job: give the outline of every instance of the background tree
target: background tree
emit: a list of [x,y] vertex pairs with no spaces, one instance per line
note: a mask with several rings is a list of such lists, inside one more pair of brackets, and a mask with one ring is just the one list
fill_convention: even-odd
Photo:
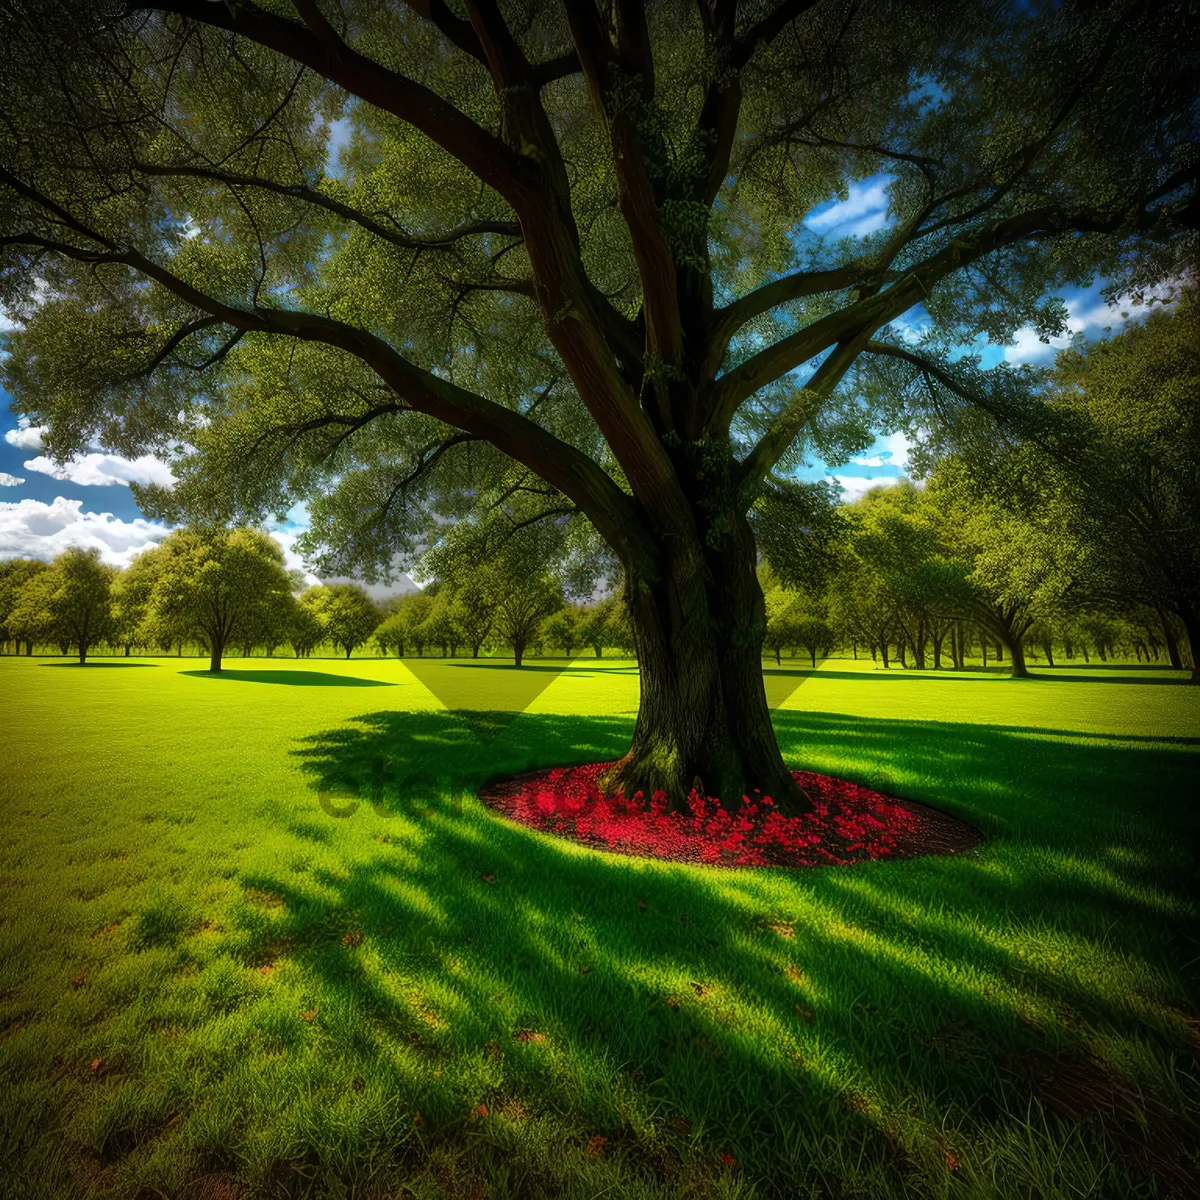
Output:
[[70,547],[55,558],[47,571],[34,577],[34,587],[26,586],[25,594],[37,592],[36,605],[39,611],[34,621],[42,624],[45,637],[76,648],[80,664],[85,664],[89,649],[109,635],[112,625],[111,595],[116,569],[100,561],[100,549]]
[[563,606],[563,593],[561,585],[547,574],[528,574],[521,570],[511,574],[499,573],[502,584],[498,592],[494,616],[496,634],[501,641],[512,648],[515,666],[521,668],[526,648],[536,639],[546,620]]
[[472,580],[456,590],[454,596],[454,620],[465,644],[470,649],[472,658],[478,658],[481,649],[488,641],[494,629],[496,600],[483,580]]
[[790,625],[794,642],[809,651],[811,667],[815,670],[818,653],[827,653],[836,638],[828,619],[827,608],[821,597],[801,594],[791,612]]
[[619,616],[619,597],[610,596],[585,607],[580,628],[580,636],[583,643],[592,648],[595,657],[602,658],[604,647],[613,645],[613,623]]
[[[178,447],[174,494],[138,493],[160,515],[257,519],[308,496],[327,567],[390,569],[451,520],[519,502],[525,520],[589,522],[622,568],[643,693],[631,747],[607,782],[684,802],[694,780],[731,801],[760,786],[792,810],[805,804],[777,748],[760,672],[765,613],[750,512],[808,445],[845,452],[870,438],[857,396],[875,358],[892,356],[913,374],[984,334],[1002,342],[1021,326],[1058,333],[1066,315],[1047,290],[1107,270],[1118,287],[1174,274],[1197,222],[1194,4],[842,4],[835,0],[494,3],[385,7],[363,0],[273,2],[6,0],[0,16],[6,53],[0,79],[0,299],[21,317],[3,372],[25,415],[47,425],[50,453],[66,455],[97,437],[119,449]],[[805,215],[855,182],[886,173],[887,222],[865,238],[824,238]],[[923,303],[930,332],[915,346],[888,335],[889,323]],[[328,167],[329,117],[352,128],[341,169]]]
[[567,658],[573,657],[575,649],[583,643],[582,629],[585,618],[584,610],[580,606],[567,605],[547,620],[543,627],[543,633],[549,645],[561,648]]
[[113,637],[116,643],[123,647],[127,657],[133,647],[155,641],[147,624],[160,556],[156,548],[151,548],[136,556],[125,570],[121,571],[114,582],[112,594]]
[[39,571],[31,571],[25,574],[20,589],[16,592],[13,607],[7,618],[7,627],[14,638],[25,645],[27,655],[31,655],[34,645],[53,640],[59,634],[51,602],[56,581],[47,564],[41,564],[44,569]]
[[960,462],[945,460],[932,475],[928,484],[930,502],[941,514],[948,539],[967,571],[965,597],[969,612],[986,633],[998,639],[1009,653],[1013,678],[1029,678],[1025,656],[1025,639],[1038,620],[1052,621],[1077,583],[1082,564],[1082,550],[1062,527],[1051,520],[1038,521],[1014,507],[1002,505],[975,486]]
[[294,598],[288,613],[289,619],[287,639],[291,646],[296,657],[307,657],[325,640],[325,629],[311,602],[306,601],[307,591],[299,598]]
[[798,644],[795,614],[800,601],[795,593],[785,589],[778,579],[766,568],[760,575],[764,589],[767,621],[763,647],[772,654],[777,664],[781,662],[781,653],[784,648]]
[[151,601],[154,622],[180,640],[184,629],[194,630],[203,638],[210,656],[210,672],[220,672],[225,649],[258,628],[261,618],[270,619],[271,610],[283,607],[294,583],[284,567],[283,552],[277,543],[261,530],[245,527],[230,530],[221,527],[195,526],[170,533],[156,551],[156,574]]
[[10,559],[0,562],[0,643],[16,642],[18,652],[23,641],[26,655],[32,655],[33,641],[25,635],[34,628],[22,626],[19,619],[15,623],[11,618],[17,606],[22,590],[34,577],[47,569],[47,565],[39,560],[25,559]]
[[[1182,667],[1170,616],[1178,617],[1191,649],[1193,664],[1200,641],[1200,292],[1194,284],[1185,289],[1174,312],[1158,311],[1108,340],[1086,349],[1065,351],[1057,357],[1047,404],[1071,416],[1074,437],[1032,447],[1043,469],[1055,479],[1072,535],[1086,544],[1085,583],[1092,593],[1129,611],[1143,605],[1154,613],[1174,667]],[[1193,665],[1192,680],[1200,682],[1200,669]]]
[[382,621],[383,615],[360,585],[349,583],[336,583],[327,585],[317,585],[304,593],[304,597],[321,623],[325,638],[345,651],[345,656],[348,660],[355,649],[367,642]]

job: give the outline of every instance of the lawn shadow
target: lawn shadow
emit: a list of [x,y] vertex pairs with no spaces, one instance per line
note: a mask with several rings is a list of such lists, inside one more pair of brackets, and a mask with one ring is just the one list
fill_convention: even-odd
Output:
[[[377,846],[349,873],[264,871],[241,882],[281,897],[286,917],[273,931],[321,984],[321,1012],[356,1014],[353,1022],[332,1032],[366,1062],[406,1044],[421,1079],[455,1061],[496,1062],[493,1085],[471,1103],[562,1111],[604,1134],[634,1174],[661,1181],[664,1144],[678,1158],[689,1143],[637,1132],[675,1113],[710,1162],[722,1140],[748,1173],[771,1170],[780,1194],[813,1178],[812,1146],[838,1143],[840,1155],[900,1180],[911,1167],[895,1147],[930,1117],[985,1138],[1007,1123],[1018,1137],[1035,1094],[1010,1065],[1015,1055],[1085,1054],[1103,1039],[1128,1037],[1166,1057],[1180,1046],[1178,1028],[1133,990],[1091,986],[1078,948],[1102,945],[1119,929],[1128,979],[1154,977],[1151,957],[1181,926],[1173,893],[1187,876],[1186,856],[1158,854],[1164,841],[1187,845],[1195,819],[1164,797],[1184,795],[1196,758],[1173,746],[1086,745],[1042,731],[787,711],[776,716],[781,742],[794,766],[822,770],[853,761],[857,781],[950,809],[980,825],[995,842],[967,855],[804,871],[718,870],[615,858],[503,821],[472,798],[489,774],[613,758],[625,750],[629,719],[524,713],[487,747],[446,712],[374,712],[302,740],[294,751],[317,796],[340,795],[342,818],[378,822]],[[465,1100],[446,1086],[421,1093],[429,1136],[459,1136],[467,1123]],[[248,928],[234,953],[250,962],[266,953],[264,936]],[[1092,810],[1050,805],[1045,794],[1095,798]],[[613,1091],[647,1108],[621,1118],[613,1109]],[[1157,830],[1143,846],[1121,840],[1125,828]],[[521,1144],[487,1146],[477,1153],[523,1155]],[[1035,928],[1047,952],[1026,953]],[[940,1050],[947,1028],[964,1047]]]
[[345,676],[321,672],[282,670],[271,670],[257,671],[224,668],[216,673],[205,670],[182,671],[181,675],[200,678],[283,685],[288,686],[350,687],[387,687],[398,686],[393,682]]
[[89,661],[85,663],[72,662],[50,663],[41,663],[40,666],[45,667],[74,668],[130,668],[155,667],[159,664],[148,663],[93,661]]

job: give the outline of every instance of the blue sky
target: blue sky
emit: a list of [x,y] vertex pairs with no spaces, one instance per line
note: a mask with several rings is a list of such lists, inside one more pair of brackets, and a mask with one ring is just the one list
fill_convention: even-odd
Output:
[[[149,455],[132,461],[94,448],[59,469],[42,452],[40,431],[23,423],[9,409],[11,398],[0,388],[0,557],[21,556],[49,559],[69,545],[98,546],[106,560],[124,565],[138,552],[159,541],[168,531],[161,523],[148,521],[137,507],[128,482],[171,482],[168,466]],[[887,175],[878,175],[850,185],[846,200],[831,199],[813,210],[802,223],[808,235],[828,242],[867,236],[888,224]],[[873,486],[898,479],[906,473],[908,444],[902,435],[878,436],[873,446],[844,466],[831,468],[816,460],[801,476],[810,479],[826,477],[837,480],[846,499],[853,499]],[[1098,282],[1091,287],[1060,292],[1069,313],[1069,331],[1094,339],[1121,325],[1120,309],[1105,305]],[[987,368],[999,362],[1045,362],[1069,340],[1063,337],[1046,346],[1029,330],[1022,330],[1013,346],[986,346],[982,363]],[[300,506],[274,531],[293,567],[303,565],[294,550],[295,536],[305,528],[305,512]],[[11,328],[0,311],[0,330]],[[911,323],[920,313],[901,318]]]

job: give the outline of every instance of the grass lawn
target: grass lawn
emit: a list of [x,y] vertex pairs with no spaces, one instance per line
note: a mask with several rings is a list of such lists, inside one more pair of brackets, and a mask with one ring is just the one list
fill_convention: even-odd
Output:
[[570,668],[381,660],[230,660],[226,679],[203,676],[198,659],[100,660],[82,669],[43,659],[0,658],[0,812],[0,1194],[5,1196],[362,1197],[1138,1197],[1189,1195],[1197,1168],[1200,1037],[1195,910],[1200,691],[1152,669],[1061,667],[1027,683],[992,673],[883,672],[846,659],[767,672],[780,737],[792,763],[942,806],[981,827],[985,843],[965,856],[796,872],[723,871],[605,856],[499,821],[473,795],[491,774],[618,755],[631,730],[638,683],[630,663],[578,659]]

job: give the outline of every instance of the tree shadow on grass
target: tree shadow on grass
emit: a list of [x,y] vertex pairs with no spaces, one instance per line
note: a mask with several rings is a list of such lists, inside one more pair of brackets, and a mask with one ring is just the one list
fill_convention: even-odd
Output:
[[147,663],[90,661],[85,663],[71,662],[41,663],[40,666],[47,667],[86,669],[93,668],[129,668],[154,667],[159,664]]
[[[1183,1037],[1159,1001],[1139,995],[1133,983],[1174,978],[1186,948],[1176,944],[1194,815],[1178,802],[1194,781],[1195,757],[1175,747],[1086,745],[1042,731],[793,712],[775,714],[788,760],[941,806],[975,821],[993,840],[969,855],[794,872],[716,870],[622,859],[531,832],[483,810],[473,793],[490,774],[615,757],[626,747],[630,720],[523,713],[486,747],[448,713],[376,712],[303,740],[294,750],[317,795],[316,812],[376,823],[379,833],[351,872],[266,870],[241,881],[282,899],[284,917],[270,929],[319,983],[325,1032],[361,1065],[403,1059],[404,1093],[419,1096],[428,1140],[455,1142],[485,1173],[505,1158],[542,1180],[547,1167],[526,1144],[469,1121],[474,1106],[570,1115],[575,1126],[599,1131],[629,1179],[676,1188],[727,1148],[749,1177],[770,1180],[780,1196],[803,1186],[934,1190],[945,1177],[936,1129],[953,1130],[980,1162],[994,1155],[1013,1170],[1029,1152],[1030,1085],[1009,1067],[1016,1055],[1087,1055],[1095,1045],[1120,1046],[1167,1063]],[[1097,1131],[1096,1167],[1119,1192],[1127,1185],[1106,1126]],[[249,922],[232,952],[251,963],[267,953],[267,932]],[[564,1145],[564,1172],[582,1152]]]
[[391,687],[397,685],[389,681],[374,680],[322,672],[282,670],[267,670],[259,671],[224,668],[216,673],[205,670],[182,671],[181,675],[199,678],[294,686],[343,687]]
[[1193,685],[1188,672],[1170,673],[1163,667],[1109,668],[1115,670],[1158,672],[1137,677],[1082,677],[1072,674],[1054,673],[1054,669],[1046,670],[1031,665],[1029,676],[1019,679],[1012,677],[1007,667],[973,667],[961,673],[950,670],[904,668],[899,666],[852,672],[806,667],[781,667],[764,663],[764,675],[814,677],[825,680],[890,681],[981,682],[980,675],[1024,685],[1044,681],[1090,684],[1110,684]]

